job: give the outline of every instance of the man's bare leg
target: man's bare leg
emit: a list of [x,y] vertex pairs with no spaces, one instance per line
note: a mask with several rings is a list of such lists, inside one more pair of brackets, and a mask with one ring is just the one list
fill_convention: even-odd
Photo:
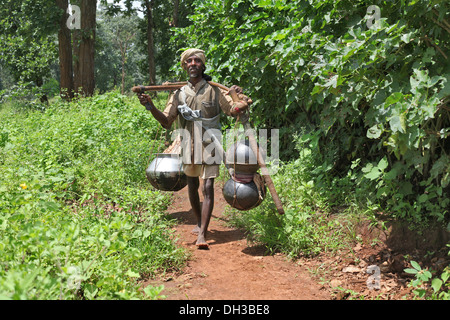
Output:
[[214,205],[214,178],[209,178],[204,180],[203,188],[204,198],[201,213],[201,221],[200,230],[196,244],[199,248],[203,249],[207,249],[208,247],[206,240],[207,231],[211,217]]
[[197,221],[197,226],[190,232],[196,235],[200,234],[201,224],[201,211],[200,200],[198,191],[199,187],[199,178],[197,177],[187,177],[188,190],[189,198],[191,204],[192,210],[195,216]]

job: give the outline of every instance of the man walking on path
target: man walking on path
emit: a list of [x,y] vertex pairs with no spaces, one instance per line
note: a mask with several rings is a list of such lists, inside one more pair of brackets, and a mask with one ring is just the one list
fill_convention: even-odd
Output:
[[[164,128],[169,129],[174,121],[178,118],[178,127],[187,131],[191,141],[188,151],[185,147],[183,151],[188,153],[191,157],[183,157],[183,170],[187,177],[188,193],[193,212],[197,220],[197,225],[192,232],[198,236],[196,244],[199,249],[208,249],[208,244],[206,240],[207,231],[214,205],[214,179],[220,175],[220,164],[216,160],[214,147],[208,155],[208,146],[212,141],[214,132],[220,132],[220,113],[235,117],[248,107],[248,97],[243,96],[243,100],[234,103],[228,93],[208,84],[211,79],[205,72],[206,57],[203,50],[193,48],[185,51],[181,56],[181,67],[188,72],[189,78],[188,84],[176,91],[170,98],[163,113],[155,107],[149,95],[142,94],[139,98],[141,103],[150,111],[155,118]],[[203,189],[204,201],[200,206],[199,189],[199,177],[203,179]],[[231,86],[238,93],[242,93],[242,89],[237,86]],[[198,133],[200,124],[201,135]]]

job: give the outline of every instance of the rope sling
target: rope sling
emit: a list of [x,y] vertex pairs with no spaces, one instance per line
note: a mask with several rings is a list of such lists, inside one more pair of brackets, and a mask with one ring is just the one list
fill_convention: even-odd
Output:
[[[264,184],[264,181],[259,173],[255,172],[249,181],[248,177],[242,178],[236,175],[236,156],[233,160],[233,170],[234,174],[230,174],[230,176],[233,181],[233,188],[234,190],[232,207],[236,207],[237,195],[237,187],[238,189],[237,183],[245,183],[243,184],[249,183],[253,181],[256,186],[259,197],[259,201],[253,206],[258,206],[264,199],[265,192],[263,188]],[[241,122],[240,115],[237,115],[233,130],[233,137],[238,137],[237,133],[239,124]],[[234,156],[236,152],[237,148],[237,144],[239,139],[236,138],[236,143],[234,144],[236,147],[234,151]],[[243,121],[249,121],[249,110],[246,110],[248,117]],[[259,148],[255,151],[259,152]]]

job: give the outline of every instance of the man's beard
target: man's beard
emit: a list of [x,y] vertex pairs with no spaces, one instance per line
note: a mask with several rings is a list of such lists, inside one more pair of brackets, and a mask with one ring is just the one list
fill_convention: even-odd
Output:
[[195,78],[196,78],[200,75],[201,75],[202,70],[200,68],[194,67],[192,67],[188,69],[190,77]]

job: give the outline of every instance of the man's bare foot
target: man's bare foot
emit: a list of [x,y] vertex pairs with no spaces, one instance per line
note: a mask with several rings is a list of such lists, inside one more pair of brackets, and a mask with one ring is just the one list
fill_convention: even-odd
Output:
[[198,249],[209,249],[209,245],[208,244],[203,236],[199,235],[197,240],[196,245]]
[[201,227],[197,226],[190,232],[194,235],[198,235],[200,232],[200,228]]

